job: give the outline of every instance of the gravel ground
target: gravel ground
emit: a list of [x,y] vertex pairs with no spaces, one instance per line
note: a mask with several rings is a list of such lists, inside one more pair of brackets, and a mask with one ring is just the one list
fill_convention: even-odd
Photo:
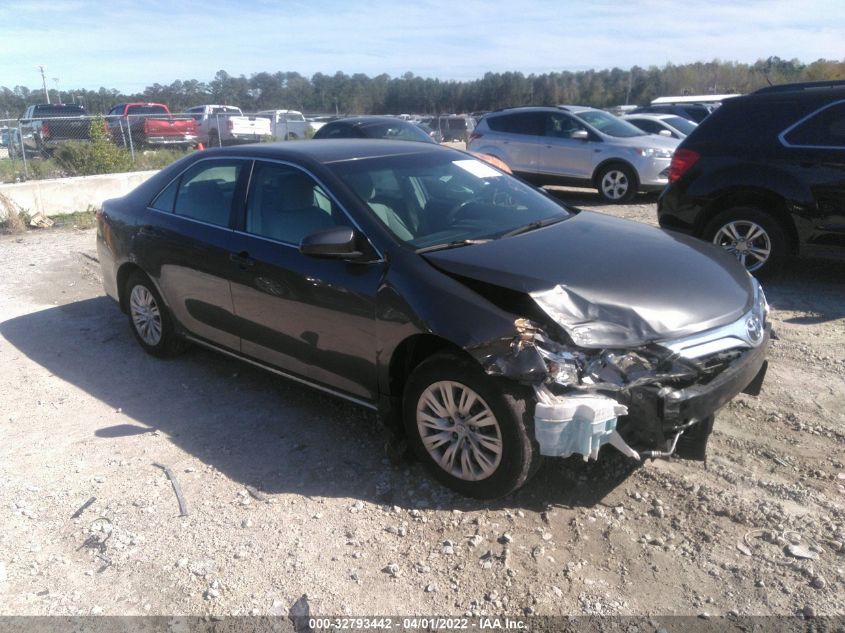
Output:
[[[535,479],[517,494],[493,504],[465,500],[437,486],[416,462],[394,466],[386,459],[371,413],[196,347],[177,359],[162,362],[144,354],[131,336],[125,316],[103,295],[92,230],[52,230],[0,237],[0,605],[1,614],[284,614],[305,593],[315,615],[374,614],[572,615],[841,614],[845,611],[845,302],[843,264],[795,262],[783,278],[766,286],[779,339],[772,344],[769,374],[760,397],[738,396],[718,417],[707,463],[662,460],[638,467],[608,448],[595,464],[573,459],[548,461]],[[603,207],[593,193],[558,188],[557,195],[585,208],[655,224],[655,196],[644,196],[627,206]],[[187,516],[181,516],[168,476],[156,463],[173,471],[187,503]]]

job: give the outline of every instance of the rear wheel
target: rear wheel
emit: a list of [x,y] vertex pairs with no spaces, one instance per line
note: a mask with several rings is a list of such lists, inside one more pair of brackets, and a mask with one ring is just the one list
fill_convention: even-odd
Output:
[[638,183],[636,175],[630,167],[620,164],[612,164],[602,168],[597,178],[597,188],[600,195],[604,200],[613,203],[622,203],[630,201],[637,194]]
[[539,451],[529,433],[531,425],[527,399],[515,393],[503,393],[501,388],[474,363],[453,355],[439,354],[427,360],[415,369],[406,386],[403,405],[403,416],[406,432],[413,450],[433,475],[443,484],[464,495],[489,499],[503,496],[522,486],[536,470],[540,462]]
[[775,218],[754,207],[733,207],[722,212],[709,222],[704,231],[704,238],[723,248],[735,256],[749,272],[760,278],[777,273],[788,253],[788,245],[783,228]]
[[187,348],[187,342],[175,332],[172,319],[161,297],[152,282],[143,273],[137,272],[130,275],[125,288],[130,325],[136,339],[144,350],[153,356],[166,357],[175,355]]

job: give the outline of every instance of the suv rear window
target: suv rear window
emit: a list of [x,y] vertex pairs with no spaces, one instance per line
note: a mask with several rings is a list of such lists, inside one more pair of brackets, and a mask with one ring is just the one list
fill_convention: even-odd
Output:
[[488,125],[492,130],[501,132],[526,135],[541,136],[544,134],[545,122],[545,117],[543,112],[522,112],[490,117],[487,120]]
[[828,147],[840,147],[845,148],[845,102],[840,102],[829,105],[813,114],[808,118],[794,126],[783,135],[784,140],[787,144],[795,146]]
[[127,114],[168,114],[167,110],[162,106],[153,106],[138,105],[134,106],[129,106],[127,110]]
[[86,113],[83,107],[78,105],[39,105],[34,108],[33,112],[33,116],[57,117],[66,116],[84,116]]

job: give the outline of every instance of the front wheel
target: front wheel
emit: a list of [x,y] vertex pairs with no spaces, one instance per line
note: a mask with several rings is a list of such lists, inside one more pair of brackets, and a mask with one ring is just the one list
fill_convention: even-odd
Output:
[[788,251],[787,241],[782,227],[776,219],[756,208],[750,207],[733,207],[722,212],[709,222],[704,231],[704,238],[733,254],[748,271],[758,277],[771,276],[779,270]]
[[464,495],[484,499],[497,498],[516,490],[528,480],[540,463],[539,451],[528,431],[532,427],[527,399],[515,393],[503,393],[502,389],[474,363],[453,355],[438,354],[415,368],[406,386],[403,402],[403,419],[409,442],[418,457],[441,483]]
[[136,272],[128,279],[126,287],[127,304],[131,329],[136,339],[144,350],[151,355],[164,358],[172,356],[184,350],[187,346],[187,342],[175,332],[172,319],[160,295],[150,280],[142,273]]
[[619,164],[614,164],[604,167],[597,176],[598,192],[605,201],[612,203],[624,203],[629,201],[636,195],[638,186],[637,178],[634,172],[630,167]]

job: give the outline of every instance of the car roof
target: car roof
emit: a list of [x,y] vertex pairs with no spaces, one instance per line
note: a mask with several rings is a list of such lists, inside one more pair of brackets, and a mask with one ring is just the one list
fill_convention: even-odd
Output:
[[415,141],[385,140],[379,139],[324,139],[319,141],[305,140],[243,145],[205,150],[209,155],[220,156],[231,156],[273,159],[308,159],[323,163],[343,162],[348,160],[392,156],[401,156],[438,151],[457,151],[447,147]]
[[408,124],[411,122],[396,117],[381,115],[372,115],[366,116],[362,115],[337,119],[326,124],[327,125],[339,123],[343,123],[356,126],[387,122],[391,123]]
[[637,118],[660,121],[664,121],[671,119],[682,118],[675,114],[657,113],[648,113],[644,112],[642,113],[633,113],[622,115],[620,118],[624,119]]
[[560,109],[575,113],[587,111],[592,111],[597,110],[597,108],[587,107],[589,106],[572,105],[563,104],[556,106]]

